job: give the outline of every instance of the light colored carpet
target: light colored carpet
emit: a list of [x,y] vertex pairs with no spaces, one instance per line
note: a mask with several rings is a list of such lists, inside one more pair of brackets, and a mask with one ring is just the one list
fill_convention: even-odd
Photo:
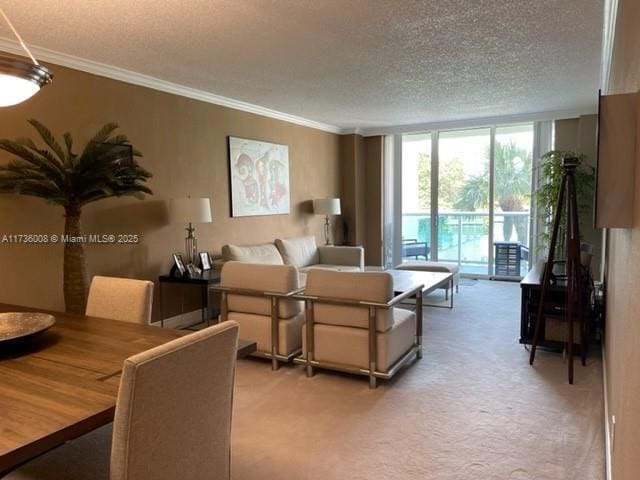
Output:
[[566,365],[559,354],[539,351],[534,369],[528,365],[528,353],[518,342],[519,331],[520,291],[518,283],[479,281],[471,286],[461,287],[454,310],[426,308],[424,314],[425,349],[423,359],[403,370],[390,382],[381,381],[377,390],[369,390],[366,378],[319,370],[315,377],[306,379],[302,367],[290,365],[272,373],[269,363],[252,359],[238,362],[233,431],[233,480],[313,480],[317,479],[390,480],[488,480],[565,480],[576,479],[599,480],[604,478],[603,401],[599,352],[593,352],[585,368],[576,363],[575,385],[566,383]]

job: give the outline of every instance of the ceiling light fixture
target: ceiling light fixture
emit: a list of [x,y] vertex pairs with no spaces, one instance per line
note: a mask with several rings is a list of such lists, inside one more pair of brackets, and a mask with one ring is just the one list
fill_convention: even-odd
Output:
[[0,52],[0,107],[5,107],[15,105],[28,99],[34,95],[45,85],[51,83],[53,76],[50,70],[39,64],[29,50],[3,10],[0,7],[0,14],[6,22],[31,60],[30,63],[26,58],[4,52]]

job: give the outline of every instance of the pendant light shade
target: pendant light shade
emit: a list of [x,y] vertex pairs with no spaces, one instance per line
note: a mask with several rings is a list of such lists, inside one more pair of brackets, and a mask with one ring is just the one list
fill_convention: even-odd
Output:
[[37,93],[46,84],[51,83],[53,75],[47,68],[39,64],[29,50],[19,34],[1,7],[0,10],[0,15],[5,21],[30,59],[0,51],[0,107],[5,107],[15,105],[28,99]]
[[52,73],[45,67],[41,65],[33,63],[25,58],[2,52],[0,55],[0,107],[5,107],[15,105],[28,99],[37,93],[41,87],[51,82],[52,78]]

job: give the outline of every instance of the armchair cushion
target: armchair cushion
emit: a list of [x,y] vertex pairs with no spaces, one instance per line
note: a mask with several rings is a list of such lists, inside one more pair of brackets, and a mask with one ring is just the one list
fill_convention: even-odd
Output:
[[[318,361],[358,367],[364,369],[368,369],[368,330],[363,328],[343,327],[334,325],[316,324],[314,328],[314,359]],[[377,332],[377,353],[376,366],[378,371],[387,372],[392,365],[404,355],[414,342],[416,319],[414,313],[400,308],[393,310],[394,319],[392,328],[384,333]],[[306,325],[303,330],[303,355],[306,354]]]
[[293,265],[299,268],[319,263],[318,247],[314,236],[305,236],[286,239],[276,239],[275,244],[280,253],[285,264],[289,265]]
[[[237,312],[229,312],[228,316],[228,320],[236,321],[239,325],[239,333],[241,337],[251,339],[257,343],[257,351],[264,353],[271,353],[271,321],[265,321],[265,317],[261,315]],[[286,355],[301,348],[301,331],[305,320],[304,313],[302,312],[292,317],[285,319],[281,319],[278,323],[278,349],[277,353],[281,355]]]
[[319,261],[318,263],[322,264],[340,266],[353,266],[358,268],[359,270],[364,271],[364,250],[362,247],[348,246],[318,246]]
[[275,245],[271,243],[241,246],[228,244],[222,247],[222,256],[225,261],[235,261],[278,265],[284,265],[283,259]]
[[[286,265],[269,265],[252,263],[236,262],[226,262],[221,271],[221,286],[255,290],[262,292],[285,293],[298,289],[299,284],[298,273],[295,267]],[[266,316],[271,316],[271,301],[267,298],[228,294],[228,312],[240,312]],[[301,306],[299,301],[281,300],[279,304],[279,310],[278,314],[280,318],[290,318],[301,312]]]
[[[339,272],[313,268],[308,271],[305,294],[311,296],[358,300],[381,303],[385,303],[393,298],[393,277],[387,272]],[[320,302],[314,305],[314,322],[322,324],[348,326],[368,329],[369,323],[369,309],[364,307],[331,305]],[[392,309],[377,309],[376,328],[378,332],[384,332],[390,329],[394,322]]]

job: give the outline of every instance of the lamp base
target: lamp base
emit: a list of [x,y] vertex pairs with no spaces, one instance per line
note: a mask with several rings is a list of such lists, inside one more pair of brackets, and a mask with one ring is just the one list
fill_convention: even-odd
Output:
[[331,244],[330,241],[330,220],[329,215],[325,215],[324,233],[325,237],[325,246],[329,246]]
[[185,251],[187,263],[189,265],[194,265],[194,261],[196,257],[197,253],[197,240],[194,235],[195,227],[190,222],[186,229],[187,233],[187,237],[185,237]]

